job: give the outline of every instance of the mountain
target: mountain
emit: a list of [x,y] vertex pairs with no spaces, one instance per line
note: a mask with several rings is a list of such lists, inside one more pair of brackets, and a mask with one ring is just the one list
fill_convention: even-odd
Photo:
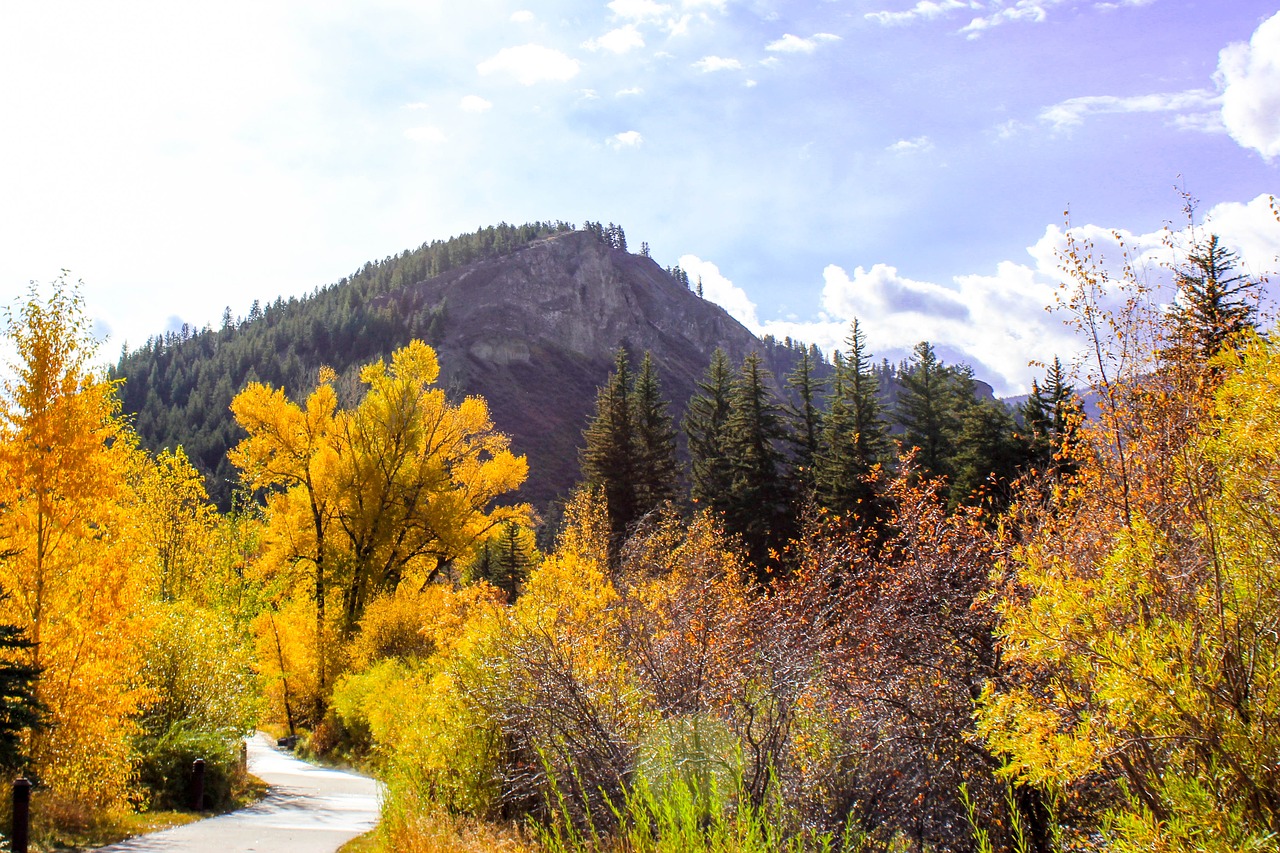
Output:
[[362,364],[387,355],[417,336],[439,351],[443,386],[455,397],[477,394],[488,400],[495,427],[511,436],[514,451],[529,456],[530,477],[518,498],[540,505],[563,495],[578,478],[578,448],[599,388],[607,379],[617,347],[624,346],[635,359],[650,351],[677,421],[716,347],[723,347],[735,363],[755,349],[779,377],[791,369],[803,345],[758,339],[719,307],[693,294],[680,279],[645,255],[628,253],[621,227],[575,229],[564,223],[535,223],[522,226],[495,226],[366,265],[354,275],[307,297],[254,306],[247,318],[233,319],[229,308],[220,329],[185,329],[152,340],[122,357],[113,374],[124,381],[121,400],[145,446],[153,450],[181,445],[208,477],[211,497],[226,507],[236,478],[225,454],[241,435],[228,410],[231,398],[251,380],[282,387],[294,400],[308,393],[322,364],[336,369],[340,394],[349,405],[360,391],[356,374]]
[[525,498],[542,501],[563,493],[577,478],[581,432],[594,413],[595,395],[612,368],[616,349],[624,346],[637,366],[642,353],[650,352],[678,419],[716,347],[723,347],[735,362],[765,345],[717,305],[697,297],[651,259],[612,246],[588,231],[574,231],[543,238],[506,256],[486,260],[407,287],[382,298],[393,312],[404,315],[433,314],[442,318],[433,342],[440,356],[443,382],[449,387],[486,397],[496,427],[512,436],[514,451],[528,455],[532,474]]

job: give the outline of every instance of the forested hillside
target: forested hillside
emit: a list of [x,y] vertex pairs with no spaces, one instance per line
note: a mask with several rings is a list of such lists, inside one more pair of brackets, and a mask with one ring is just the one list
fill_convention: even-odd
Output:
[[350,382],[357,366],[386,355],[411,339],[438,340],[442,311],[402,312],[381,296],[483,258],[498,257],[546,236],[572,230],[565,222],[545,222],[515,226],[500,224],[447,240],[438,240],[364,266],[350,276],[300,299],[276,299],[264,306],[255,301],[245,316],[235,316],[228,306],[218,328],[187,328],[159,335],[122,356],[112,375],[125,380],[121,397],[125,411],[135,415],[134,427],[146,445],[153,449],[182,447],[197,468],[207,475],[212,493],[225,507],[235,476],[225,455],[240,436],[230,415],[230,401],[249,381],[263,381],[297,395],[316,385],[318,368],[329,365]]
[[[644,254],[629,254],[621,226],[587,223],[582,230],[551,222],[488,228],[369,264],[350,277],[301,299],[277,300],[235,319],[228,308],[220,329],[187,329],[155,338],[121,358],[112,375],[124,379],[122,401],[146,447],[182,449],[207,478],[218,505],[227,507],[235,478],[226,454],[240,436],[229,411],[232,398],[250,382],[261,381],[297,396],[313,388],[322,365],[336,371],[338,394],[348,400],[356,391],[358,366],[388,355],[414,338],[426,341],[443,353],[442,383],[455,398],[479,393],[490,401],[495,422],[534,463],[535,471],[521,495],[541,505],[565,495],[577,477],[576,449],[596,388],[605,381],[616,347],[653,353],[678,416],[715,347],[723,347],[738,360],[755,349],[779,377],[794,367],[804,344],[757,339],[715,305],[695,296],[682,269],[663,269]],[[818,375],[831,367],[812,349]]]

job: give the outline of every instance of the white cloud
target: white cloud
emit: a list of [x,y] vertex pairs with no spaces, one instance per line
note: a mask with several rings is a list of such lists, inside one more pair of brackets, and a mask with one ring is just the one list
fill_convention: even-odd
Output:
[[402,108],[408,110],[422,110],[429,109],[429,104],[422,102],[414,102],[410,103],[404,104]]
[[535,16],[533,12],[529,10],[517,10],[511,14],[510,21],[518,23],[525,23],[535,21]]
[[[678,261],[694,281],[702,275],[705,296],[757,334],[787,335],[817,345],[827,352],[843,348],[850,322],[857,317],[867,335],[869,348],[875,358],[901,359],[921,340],[928,340],[949,360],[964,360],[1001,395],[1024,393],[1043,370],[1029,363],[1059,356],[1068,364],[1082,357],[1082,342],[1057,313],[1044,310],[1057,303],[1058,285],[1064,278],[1060,253],[1067,247],[1067,232],[1052,224],[1028,250],[1029,262],[1000,261],[991,274],[956,275],[946,284],[913,279],[885,262],[852,271],[831,263],[823,271],[821,301],[814,320],[783,319],[760,320],[757,306],[713,264],[688,254]],[[1242,270],[1255,277],[1280,267],[1280,226],[1267,195],[1248,202],[1216,205],[1206,215],[1196,234],[1215,233],[1240,256]],[[1169,244],[1186,246],[1193,237],[1188,231],[1137,233],[1084,224],[1070,229],[1077,241],[1089,241],[1100,268],[1117,277],[1127,258],[1147,281],[1157,288],[1168,279],[1164,266],[1176,258]],[[1156,289],[1156,302],[1172,299],[1171,291]]]
[[982,9],[981,3],[964,0],[921,0],[908,10],[895,12],[889,11],[868,12],[864,17],[886,26],[905,25],[919,19],[931,20],[964,9]]
[[1181,92],[1150,94],[1124,97],[1107,95],[1076,97],[1043,109],[1039,118],[1059,130],[1081,125],[1086,117],[1097,114],[1173,112],[1179,114],[1177,118],[1184,124],[1199,122],[1202,129],[1207,126],[1206,116],[1216,109],[1221,97],[1211,90],[1200,89]]
[[685,14],[677,18],[673,18],[668,20],[665,26],[668,35],[674,37],[683,36],[688,33],[690,24],[692,20],[692,15]]
[[[1248,43],[1234,43],[1221,50],[1215,80],[1218,92],[1207,88],[1132,96],[1091,96],[1072,98],[1041,110],[1040,120],[1060,131],[1077,126],[1093,114],[1172,112],[1171,124],[1177,129],[1210,133],[1227,132],[1240,146],[1257,151],[1268,161],[1280,154],[1280,12],[1259,25]],[[1130,0],[1129,5],[1141,5],[1141,0]]]
[[643,137],[638,131],[632,130],[618,133],[610,137],[605,142],[616,151],[631,148],[639,148],[643,143]]
[[789,33],[784,34],[781,38],[766,45],[765,50],[774,52],[811,54],[816,50],[820,43],[840,40],[839,36],[827,33],[820,33],[808,38],[802,38]]
[[511,74],[520,83],[527,86],[544,81],[564,82],[576,76],[580,67],[579,62],[557,50],[534,44],[527,44],[522,46],[503,48],[494,56],[478,64],[477,71],[482,75],[501,73]]
[[477,95],[467,95],[462,98],[459,105],[464,112],[473,113],[482,113],[491,109],[493,105],[491,102]]
[[1010,139],[1017,135],[1029,126],[1015,119],[1010,119],[998,125],[994,129],[994,133],[997,138],[1001,140],[1005,140]]
[[934,145],[928,136],[923,135],[912,139],[903,139],[898,141],[887,147],[887,150],[893,153],[905,154],[914,153],[926,153],[934,150]]
[[631,50],[644,47],[645,43],[643,37],[634,24],[630,24],[613,30],[597,38],[590,39],[582,44],[584,48],[593,51],[604,50],[616,54],[623,54]]
[[696,68],[705,73],[727,70],[739,70],[743,67],[739,60],[731,58],[724,58],[712,55],[692,63],[692,67]]
[[620,90],[615,93],[615,97],[621,97],[638,96],[644,94],[644,89],[640,87],[632,87]]
[[1241,146],[1257,151],[1268,161],[1280,154],[1280,12],[1260,24],[1248,43],[1233,43],[1220,52],[1217,79],[1222,89],[1222,121],[1233,139]]
[[644,21],[659,20],[672,10],[669,5],[657,3],[652,0],[612,0],[606,5],[616,17],[639,22]]
[[431,126],[422,126],[405,129],[404,136],[409,139],[417,142],[438,143],[446,141],[446,137],[441,129]]
[[1124,7],[1138,7],[1152,4],[1156,0],[1115,0],[1115,2],[1095,2],[1093,7],[1103,10],[1113,10]]
[[1247,203],[1229,202],[1214,206],[1206,215],[1202,230],[1219,234],[1227,245],[1239,254],[1243,268],[1251,275],[1259,276],[1280,270],[1280,242],[1277,238],[1277,213],[1271,196],[1259,195]]
[[704,298],[720,306],[735,319],[754,332],[760,333],[762,327],[757,316],[757,308],[744,291],[735,285],[721,273],[717,265],[709,261],[705,261],[694,255],[688,254],[680,257],[677,263],[689,276],[691,283],[701,280]]
[[1220,111],[1218,112],[1194,113],[1175,115],[1172,121],[1173,126],[1178,129],[1197,132],[1217,134],[1228,133]]
[[1034,23],[1041,23],[1047,20],[1049,8],[1060,4],[1063,0],[1018,0],[1013,6],[1006,6],[985,16],[977,16],[959,31],[968,34],[970,38],[977,38],[983,31],[1008,22],[1026,21]]

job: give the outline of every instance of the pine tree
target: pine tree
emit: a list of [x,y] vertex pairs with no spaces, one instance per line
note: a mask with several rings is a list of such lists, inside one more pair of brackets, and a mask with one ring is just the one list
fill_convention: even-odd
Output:
[[912,361],[900,375],[902,390],[895,412],[895,418],[904,430],[900,443],[903,452],[916,450],[915,463],[922,474],[929,477],[952,476],[955,472],[953,456],[961,428],[961,416],[973,399],[973,382],[971,370],[964,366],[947,367],[938,359],[931,344],[925,340],[914,348]]
[[688,439],[690,462],[691,496],[695,505],[723,513],[732,481],[732,470],[728,440],[728,424],[732,379],[727,353],[718,347],[714,352],[704,377],[698,384],[699,393],[689,400],[682,428]]
[[953,461],[955,476],[950,492],[950,504],[955,505],[986,499],[995,501],[996,508],[1003,508],[1010,496],[1008,487],[1017,477],[1027,458],[1027,445],[1020,440],[1013,415],[1001,402],[992,400],[976,402],[964,409]]
[[771,378],[758,353],[753,352],[746,357],[731,388],[727,426],[727,434],[732,476],[724,514],[726,530],[742,537],[749,559],[760,573],[771,571],[779,563],[776,556],[790,539],[793,523],[786,465],[780,446],[786,439],[782,409],[769,387]]
[[1027,446],[1027,463],[1037,471],[1053,474],[1069,473],[1074,468],[1064,453],[1065,445],[1072,440],[1083,416],[1080,402],[1067,380],[1060,360],[1056,356],[1045,377],[1043,385],[1033,379],[1031,395],[1019,410],[1023,423],[1024,440]]
[[636,480],[635,486],[637,515],[641,516],[676,498],[679,491],[679,468],[676,457],[676,440],[674,424],[668,411],[668,403],[662,396],[657,375],[650,354],[646,352],[630,394],[631,421],[634,446],[633,452]]
[[817,496],[819,504],[842,516],[851,516],[863,524],[875,523],[882,515],[877,488],[868,480],[876,465],[889,461],[891,453],[888,426],[883,417],[878,396],[879,382],[872,369],[860,325],[855,318],[846,341],[848,356],[837,353],[832,391],[821,437],[821,449],[817,461]]
[[1260,283],[1236,272],[1238,256],[1219,243],[1218,235],[1212,233],[1205,242],[1195,244],[1187,254],[1186,265],[1176,271],[1176,283],[1179,293],[1179,305],[1173,316],[1176,341],[1175,347],[1188,349],[1193,357],[1208,359],[1246,331],[1256,328],[1254,300]]
[[584,432],[584,447],[579,454],[582,479],[585,485],[602,489],[607,504],[611,533],[617,542],[622,540],[628,526],[638,517],[638,500],[636,490],[636,468],[630,387],[631,383],[628,359],[625,349],[620,348],[615,355],[615,369],[598,393],[595,417]]
[[[0,623],[0,768],[10,771],[21,770],[27,761],[23,734],[41,729],[46,721],[46,710],[37,697],[37,683],[41,669],[21,661],[29,657],[32,643],[20,626]],[[7,593],[0,591],[0,602],[9,597]]]
[[815,360],[809,348],[801,347],[799,359],[786,381],[799,398],[799,403],[789,408],[789,413],[794,424],[794,430],[790,440],[795,449],[796,482],[804,495],[812,494],[816,484],[815,468],[823,417],[815,402],[822,394],[824,382],[814,375]]

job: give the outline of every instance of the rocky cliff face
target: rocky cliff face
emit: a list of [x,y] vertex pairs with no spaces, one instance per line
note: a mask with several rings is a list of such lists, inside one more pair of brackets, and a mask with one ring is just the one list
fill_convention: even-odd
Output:
[[496,427],[512,436],[514,451],[528,455],[532,476],[521,497],[539,504],[562,494],[577,480],[580,434],[593,414],[597,390],[607,380],[617,347],[625,347],[637,365],[644,352],[651,352],[677,423],[716,346],[724,348],[735,364],[762,343],[718,306],[700,298],[675,281],[651,259],[612,248],[587,232],[577,231],[549,237],[506,256],[484,261],[410,286],[386,297],[402,312],[435,312],[440,317],[432,342],[440,354],[443,382],[457,391],[487,398]]

